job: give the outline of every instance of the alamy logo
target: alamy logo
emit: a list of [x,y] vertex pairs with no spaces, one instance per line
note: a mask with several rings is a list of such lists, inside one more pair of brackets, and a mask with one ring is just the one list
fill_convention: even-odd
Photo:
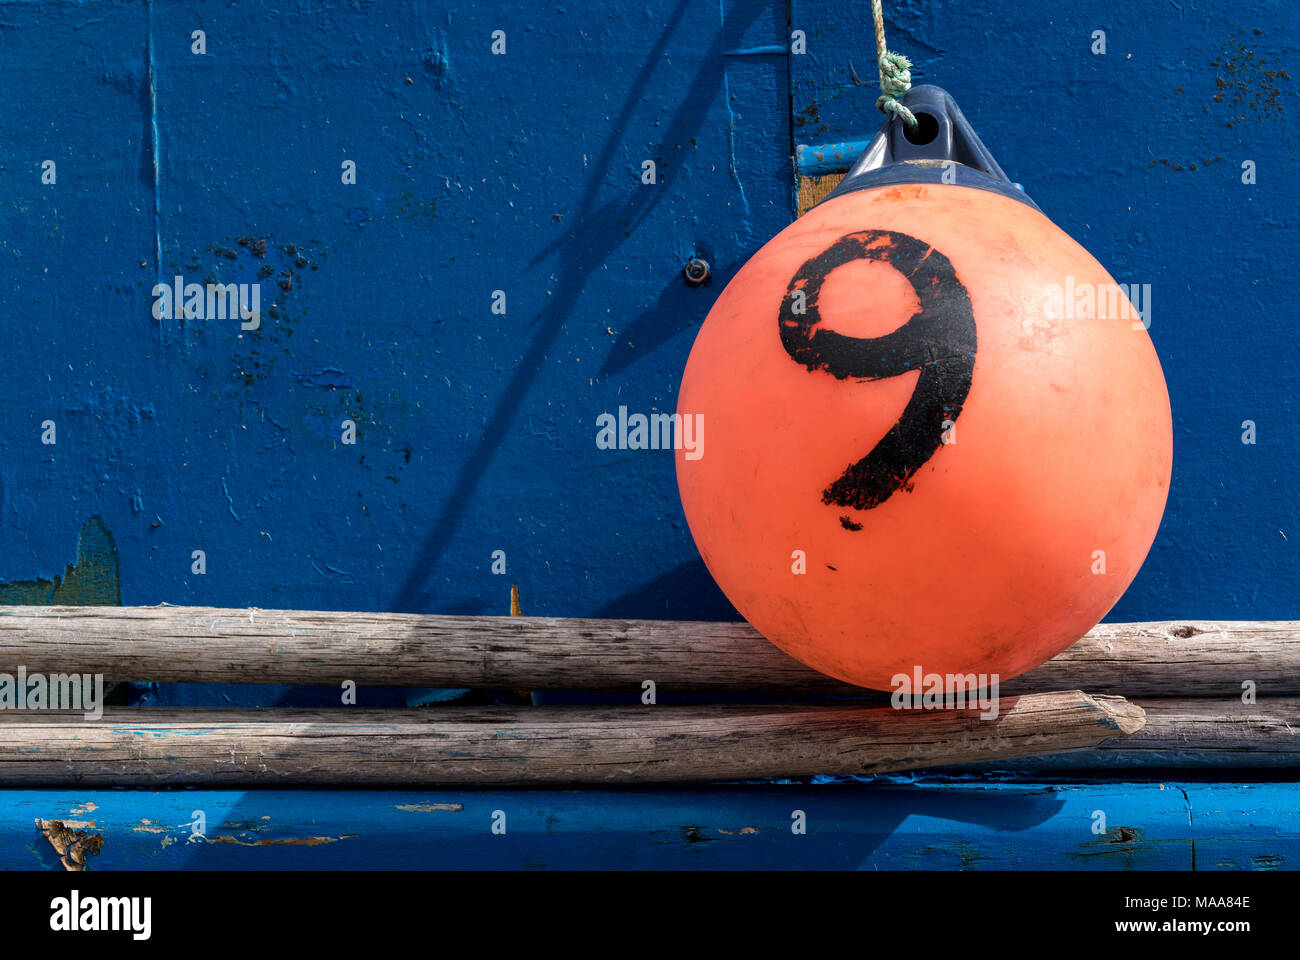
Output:
[[699,460],[703,455],[703,414],[677,414],[655,413],[648,416],[640,413],[628,414],[626,406],[619,406],[617,416],[606,411],[596,418],[597,428],[596,443],[597,449],[640,450],[683,449],[687,460]]
[[102,674],[57,674],[27,673],[25,666],[19,666],[16,675],[0,672],[0,710],[81,710],[87,720],[99,720],[103,714],[103,693],[104,679]]
[[183,276],[176,275],[172,285],[159,283],[153,287],[152,294],[154,298],[153,315],[156,320],[182,318],[220,320],[239,318],[243,330],[254,330],[260,326],[261,283],[185,283]]
[[914,667],[912,674],[900,673],[891,677],[891,704],[894,709],[981,709],[980,719],[996,719],[999,714],[1000,674],[948,674],[924,673],[919,665]]
[[1149,329],[1151,324],[1152,293],[1150,283],[1140,284],[1096,284],[1076,281],[1073,276],[1067,276],[1065,284],[1049,284],[1044,289],[1045,304],[1053,316],[1066,320],[1117,319],[1132,320],[1134,329]]
[[51,902],[50,930],[61,932],[92,931],[130,931],[134,940],[148,940],[151,935],[151,897],[81,897],[78,890],[73,889],[68,897],[56,897]]

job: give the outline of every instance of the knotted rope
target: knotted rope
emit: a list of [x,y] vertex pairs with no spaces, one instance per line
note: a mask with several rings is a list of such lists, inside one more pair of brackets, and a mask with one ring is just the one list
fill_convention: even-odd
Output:
[[877,108],[884,113],[892,113],[902,119],[908,127],[914,129],[918,123],[910,110],[899,101],[898,97],[909,90],[911,85],[910,62],[905,56],[887,51],[884,30],[882,0],[872,0],[872,5],[878,61],[880,96],[877,101]]

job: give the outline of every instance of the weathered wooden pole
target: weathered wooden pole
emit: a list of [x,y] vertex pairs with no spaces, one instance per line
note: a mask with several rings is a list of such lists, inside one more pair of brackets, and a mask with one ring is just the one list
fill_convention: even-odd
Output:
[[91,721],[76,713],[0,711],[0,786],[108,785],[125,786],[195,785],[506,786],[704,781],[897,771],[979,760],[998,760],[1090,746],[1142,728],[1143,710],[1122,699],[1068,691],[1001,699],[996,717],[985,719],[977,709],[926,711],[855,705],[574,707],[285,710],[122,709]]
[[[174,682],[228,682],[336,685],[348,679],[360,685],[640,691],[643,680],[654,680],[661,691],[860,695],[865,692],[814,672],[770,644],[745,623],[491,617],[180,607],[0,607],[0,672],[24,665],[29,672],[65,670],[104,675],[107,680]],[[1098,625],[1079,642],[1038,669],[1002,684],[1002,694],[1079,688],[1128,696],[1239,695],[1248,682],[1262,695],[1300,693],[1300,621],[1238,622],[1171,621]]]

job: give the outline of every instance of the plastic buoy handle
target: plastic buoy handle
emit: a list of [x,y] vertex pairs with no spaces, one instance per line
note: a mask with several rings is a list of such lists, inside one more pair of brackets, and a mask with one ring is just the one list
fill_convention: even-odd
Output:
[[903,121],[894,116],[887,119],[840,184],[822,202],[859,190],[903,183],[951,184],[978,188],[1003,195],[1038,209],[1019,187],[1010,180],[971,126],[956,103],[946,91],[936,85],[920,85],[911,89],[899,99],[918,119],[917,129],[909,133]]

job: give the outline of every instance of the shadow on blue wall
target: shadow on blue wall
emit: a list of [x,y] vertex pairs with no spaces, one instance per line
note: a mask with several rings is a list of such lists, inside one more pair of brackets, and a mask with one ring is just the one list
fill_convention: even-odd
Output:
[[734,621],[743,619],[717,586],[702,560],[696,560],[682,565],[632,591],[626,593],[603,605],[591,614],[595,617],[630,619],[689,619]]
[[[549,257],[558,257],[560,273],[555,286],[553,303],[532,322],[537,330],[474,449],[463,467],[408,575],[392,599],[391,609],[401,611],[429,610],[436,601],[431,581],[471,500],[496,451],[502,445],[564,323],[574,311],[589,279],[669,194],[666,190],[652,192],[649,198],[626,194],[598,203],[598,196],[614,163],[621,138],[688,7],[688,0],[680,0],[646,59],[610,128],[612,132],[591,170],[571,228],[532,260],[529,267],[536,267]],[[723,77],[722,38],[719,33],[696,75],[685,87],[663,142],[688,142],[707,113],[707,107],[721,90]],[[630,360],[623,357],[612,366],[607,360],[604,372],[625,367]],[[713,582],[705,570],[700,588]],[[664,317],[678,314],[652,314],[661,325]],[[661,334],[658,343],[682,328]]]

